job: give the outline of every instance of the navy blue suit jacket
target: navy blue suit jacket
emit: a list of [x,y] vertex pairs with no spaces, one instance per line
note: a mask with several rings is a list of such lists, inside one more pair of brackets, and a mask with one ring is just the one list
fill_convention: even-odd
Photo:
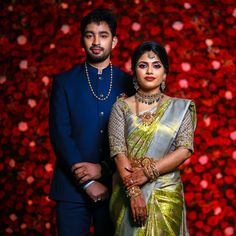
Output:
[[[86,197],[84,190],[76,184],[71,172],[71,166],[76,163],[81,162],[87,162],[98,163],[105,159],[109,159],[109,147],[107,129],[110,111],[113,104],[121,93],[125,93],[129,95],[133,92],[132,85],[132,81],[129,75],[113,65],[113,81],[111,93],[108,99],[104,101],[100,101],[93,96],[88,84],[85,74],[84,64],[79,64],[70,70],[62,73],[55,77],[52,88],[50,104],[50,135],[52,144],[57,158],[51,186],[50,199],[85,203]],[[101,75],[98,74],[98,70],[92,66],[88,65],[89,76],[95,93],[100,96],[106,96],[110,85],[110,66],[104,69]],[[98,181],[108,184],[107,180],[104,178]],[[108,178],[111,180],[111,176]]]

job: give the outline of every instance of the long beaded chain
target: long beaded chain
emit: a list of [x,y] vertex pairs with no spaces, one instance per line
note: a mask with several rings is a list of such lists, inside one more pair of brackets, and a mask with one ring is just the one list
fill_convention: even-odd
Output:
[[84,63],[85,67],[85,71],[89,87],[92,93],[95,98],[101,101],[103,101],[107,100],[110,95],[112,88],[113,77],[112,68],[112,64],[110,61],[109,65],[110,63],[110,83],[107,95],[104,97],[99,97],[95,92],[92,86],[91,81],[89,77],[88,69],[87,64],[86,62]]

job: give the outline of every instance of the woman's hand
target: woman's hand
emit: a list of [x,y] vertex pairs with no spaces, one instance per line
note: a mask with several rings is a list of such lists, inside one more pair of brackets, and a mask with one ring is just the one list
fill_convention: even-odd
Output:
[[142,226],[145,224],[147,217],[147,209],[145,201],[142,194],[140,195],[135,197],[131,197],[130,200],[130,204],[134,221],[135,222],[139,225]]
[[128,175],[123,178],[123,183],[126,188],[128,188],[135,185],[140,186],[141,186],[147,182],[148,182],[148,178],[146,177],[144,173],[143,168],[139,168],[134,170],[133,170],[131,174]]

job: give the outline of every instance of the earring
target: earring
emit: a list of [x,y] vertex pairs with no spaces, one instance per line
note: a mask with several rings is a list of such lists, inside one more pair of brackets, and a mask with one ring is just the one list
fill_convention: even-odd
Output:
[[136,91],[139,89],[139,86],[136,80],[136,79],[133,78],[133,82],[134,88]]
[[164,80],[161,84],[161,91],[163,92],[165,90],[166,86],[166,84]]

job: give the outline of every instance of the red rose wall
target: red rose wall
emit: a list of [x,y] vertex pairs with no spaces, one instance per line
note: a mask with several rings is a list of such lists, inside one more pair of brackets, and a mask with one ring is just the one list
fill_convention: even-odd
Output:
[[50,92],[53,76],[84,60],[84,53],[80,46],[79,23],[82,17],[94,8],[102,6],[113,10],[118,16],[118,29],[119,45],[113,52],[112,63],[130,72],[130,57],[135,47],[144,40],[155,40],[165,45],[169,55],[171,72],[167,79],[167,95],[194,99],[196,103],[198,123],[195,135],[195,154],[181,166],[182,176],[185,187],[185,195],[188,212],[187,217],[190,235],[199,236],[205,235],[224,236],[235,235],[235,212],[236,202],[235,198],[236,154],[235,142],[236,138],[235,98],[236,88],[235,67],[236,49],[236,0],[208,0],[204,1],[190,0],[168,0],[156,1],[152,0],[110,1],[78,1],[67,0],[63,1],[47,0],[34,1],[26,0],[1,1],[0,20],[0,105],[1,109],[0,118],[0,168],[1,172],[0,207],[1,216],[0,235],[55,235],[54,203],[47,198],[55,159],[48,135],[48,109]]

